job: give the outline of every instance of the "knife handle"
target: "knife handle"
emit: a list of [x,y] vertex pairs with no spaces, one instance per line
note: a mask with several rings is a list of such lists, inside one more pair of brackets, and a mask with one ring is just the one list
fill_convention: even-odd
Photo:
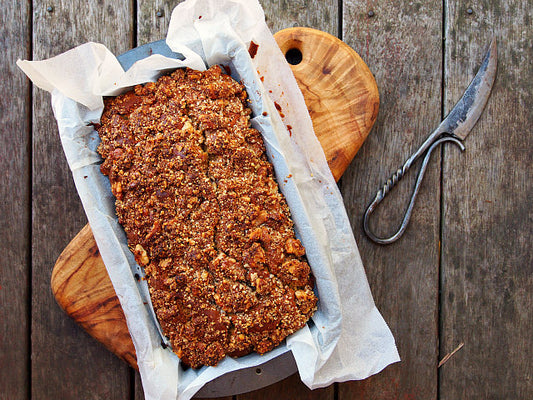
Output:
[[430,146],[425,154],[420,170],[418,174],[414,190],[412,194],[405,214],[399,229],[392,236],[385,238],[381,238],[374,235],[370,230],[368,222],[370,216],[376,208],[390,191],[403,177],[409,169],[413,162],[418,158],[417,153],[419,153],[420,149],[415,153],[415,157],[412,156],[395,172],[392,175],[377,193],[374,199],[365,212],[363,222],[364,231],[369,238],[376,243],[381,244],[389,244],[394,242],[402,236],[406,229],[411,216],[415,200],[418,194],[421,183],[425,173],[426,168],[433,150],[442,143],[449,141],[454,143],[460,147],[461,151],[464,151],[464,146],[460,140],[452,136],[443,136],[437,140]]

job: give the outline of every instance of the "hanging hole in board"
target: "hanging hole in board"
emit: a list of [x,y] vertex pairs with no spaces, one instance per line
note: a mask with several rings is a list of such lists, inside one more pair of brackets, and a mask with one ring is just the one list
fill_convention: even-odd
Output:
[[256,368],[255,372],[257,375],[261,375],[262,373],[262,369],[260,368]]
[[294,65],[298,65],[302,60],[302,54],[300,50],[296,48],[291,48],[285,53],[285,57],[289,64]]

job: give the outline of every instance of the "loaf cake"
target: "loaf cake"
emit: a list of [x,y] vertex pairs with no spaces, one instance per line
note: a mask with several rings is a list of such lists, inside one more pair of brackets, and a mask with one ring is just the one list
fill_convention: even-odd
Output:
[[101,141],[98,150],[104,160],[101,166],[102,173],[109,176],[112,191],[116,199],[116,214],[127,235],[128,245],[145,272],[153,307],[164,334],[169,339],[172,349],[185,364],[195,368],[205,365],[214,366],[225,356],[239,357],[254,351],[261,354],[269,351],[306,324],[316,308],[317,299],[313,291],[313,278],[305,257],[305,249],[295,235],[288,206],[275,180],[272,166],[267,159],[261,134],[251,127],[249,101],[244,87],[222,71],[218,65],[204,72],[181,68],[152,82],[137,86],[123,95],[105,99],[105,107],[98,130]]

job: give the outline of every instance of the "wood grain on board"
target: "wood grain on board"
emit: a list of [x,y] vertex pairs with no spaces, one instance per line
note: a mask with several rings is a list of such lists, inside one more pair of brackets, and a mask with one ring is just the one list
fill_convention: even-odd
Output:
[[[411,222],[402,238],[394,244],[383,246],[375,245],[362,233],[362,215],[378,190],[398,167],[414,152],[441,120],[442,48],[442,3],[431,1],[402,1],[393,2],[343,1],[343,39],[361,55],[375,74],[380,94],[380,111],[374,129],[341,181],[343,196],[376,304],[394,334],[402,362],[391,366],[381,373],[364,381],[341,384],[339,390],[339,400],[360,399],[432,399],[437,397],[438,327],[440,184],[440,153],[434,152],[416,202]],[[409,172],[380,205],[369,220],[374,232],[381,236],[388,236],[397,231],[414,185],[418,163]]]
[[[125,399],[129,394],[130,376],[128,367],[95,341],[59,310],[50,289],[51,266],[71,237],[87,222],[57,135],[57,127],[50,104],[50,95],[42,90],[35,87],[33,91],[33,116],[32,229],[32,239],[31,358],[31,393],[31,399]],[[90,3],[78,1],[33,2],[33,58],[38,60],[51,57],[88,41],[99,41],[115,52],[122,52],[131,47],[133,20],[133,13],[129,2],[106,1]]]
[[[281,49],[285,51],[291,49],[295,41],[300,43],[299,49],[302,53],[302,61],[292,69],[306,99],[315,95],[317,89],[322,89],[327,93],[338,93],[337,97],[325,98],[321,106],[315,98],[311,97],[315,112],[311,113],[318,138],[326,147],[324,152],[336,161],[330,164],[334,169],[334,175],[341,175],[368,134],[375,119],[379,100],[374,78],[366,66],[352,49],[331,35],[315,30],[293,28],[285,31],[281,31],[275,36]],[[70,316],[113,352],[135,366],[134,348],[128,333],[124,317],[93,238],[90,228],[86,226],[71,242],[58,259],[51,278],[52,289],[59,304]],[[355,125],[338,126],[334,132],[337,138],[334,142],[327,140],[332,122],[341,119],[355,103],[352,113]],[[312,56],[317,48],[325,47],[328,40],[335,52],[321,63]],[[304,81],[309,76],[319,76],[326,75],[328,86],[323,84],[310,90],[310,85]],[[332,60],[337,59],[339,65],[347,57],[351,64],[339,70],[330,64]],[[348,156],[339,157],[339,154],[352,154]],[[350,80],[345,76],[348,68]]]
[[302,62],[291,66],[303,95],[312,120],[315,132],[325,153],[328,164],[336,180],[338,181],[364,142],[377,117],[379,106],[378,90],[371,72],[358,54],[343,42],[330,34],[309,28],[289,28],[276,33],[275,37],[283,53],[298,51],[302,54]]

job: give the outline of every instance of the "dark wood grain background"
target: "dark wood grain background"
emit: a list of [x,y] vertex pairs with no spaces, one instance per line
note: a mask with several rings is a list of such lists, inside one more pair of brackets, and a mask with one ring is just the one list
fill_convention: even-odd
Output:
[[[360,54],[376,77],[382,102],[376,125],[340,183],[376,303],[393,331],[403,361],[364,381],[338,384],[310,392],[295,375],[271,387],[235,397],[239,400],[272,399],[533,399],[533,234],[532,170],[533,82],[533,0],[354,1],[350,0],[261,0],[272,32],[291,26],[308,26],[326,31],[343,39]],[[0,8],[1,104],[0,189],[0,399],[143,399],[139,376],[76,325],[57,306],[50,289],[50,276],[56,257],[86,222],[59,140],[48,94],[32,86],[15,64],[16,58],[45,59],[87,41],[101,42],[117,55],[137,45],[164,38],[172,9],[179,1],[48,0],[23,1],[3,0]],[[457,101],[475,73],[493,33],[499,43],[499,70],[493,93],[484,114],[465,142],[467,150],[463,153],[451,145],[434,154],[419,195],[410,227],[400,242],[383,248],[368,241],[361,230],[362,214],[379,186],[410,155]],[[415,178],[412,172],[373,216],[374,230],[385,235],[397,228]],[[439,368],[439,361],[463,343],[462,347]]]

